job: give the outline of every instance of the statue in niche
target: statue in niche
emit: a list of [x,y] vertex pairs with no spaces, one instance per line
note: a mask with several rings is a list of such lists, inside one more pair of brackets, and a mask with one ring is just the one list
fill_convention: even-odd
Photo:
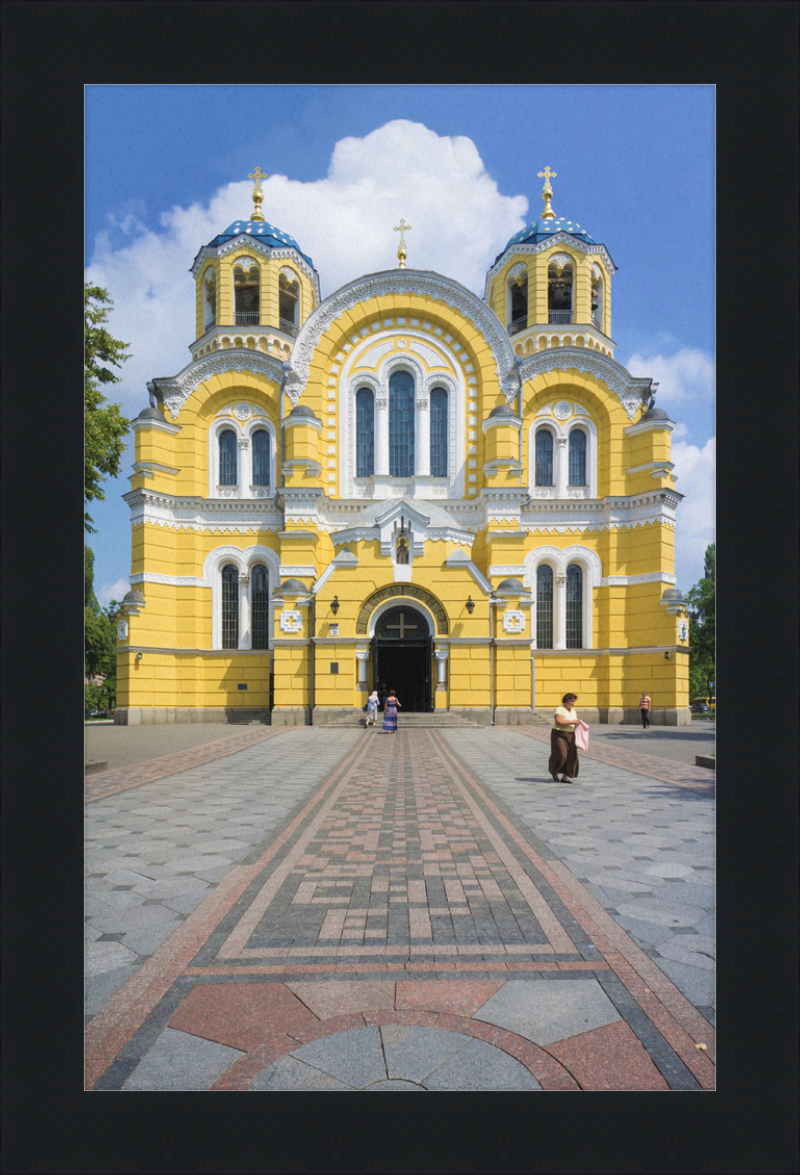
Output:
[[409,546],[407,537],[401,534],[397,541],[396,554],[396,564],[409,564]]

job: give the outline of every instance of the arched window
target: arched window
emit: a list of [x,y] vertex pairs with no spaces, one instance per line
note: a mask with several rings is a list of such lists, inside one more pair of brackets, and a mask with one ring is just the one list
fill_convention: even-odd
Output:
[[206,272],[203,283],[203,303],[204,329],[207,329],[216,324],[216,274],[213,268],[209,268]]
[[553,570],[549,565],[541,564],[537,570],[536,609],[536,644],[539,649],[553,649]]
[[430,401],[430,475],[436,477],[447,477],[448,433],[448,392],[442,388],[436,388],[431,392]]
[[586,454],[587,448],[586,435],[580,428],[571,430],[569,437],[569,486],[583,486],[587,485],[586,470]]
[[583,626],[582,622],[583,574],[582,569],[576,564],[570,564],[567,569],[566,598],[566,648],[571,649],[583,648]]
[[226,429],[219,435],[219,486],[237,485],[237,440],[235,432],[231,429]]
[[593,272],[592,278],[591,295],[591,312],[593,324],[602,330],[603,328],[603,311],[604,289],[602,276]]
[[258,265],[243,258],[234,266],[234,287],[235,313],[234,320],[236,325],[258,325],[260,320],[259,310],[260,304],[260,271]]
[[508,329],[508,335],[512,335],[526,329],[528,324],[528,294],[527,273],[520,273],[509,284],[510,311]]
[[269,577],[267,567],[261,564],[257,564],[252,568],[251,577],[251,605],[252,649],[267,649],[269,645]]
[[548,429],[543,428],[536,431],[535,444],[535,486],[553,486],[553,433]]
[[368,388],[360,388],[356,395],[356,477],[371,477],[374,472],[374,395],[372,390]]
[[222,648],[227,649],[238,649],[239,635],[239,575],[237,567],[232,564],[226,564],[222,570]]
[[414,475],[415,447],[415,391],[414,380],[411,374],[405,371],[396,371],[391,376],[389,382],[389,475],[395,477],[409,477]]
[[270,437],[267,429],[257,429],[252,436],[253,486],[270,486]]
[[573,271],[572,264],[563,260],[559,265],[559,260],[555,260],[548,266],[548,320],[550,324],[558,324],[571,323],[573,319],[572,313]]
[[283,270],[279,277],[279,329],[294,336],[297,334],[299,301],[299,285],[298,281],[289,277]]

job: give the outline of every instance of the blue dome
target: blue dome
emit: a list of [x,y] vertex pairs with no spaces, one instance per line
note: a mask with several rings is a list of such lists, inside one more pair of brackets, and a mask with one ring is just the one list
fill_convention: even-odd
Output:
[[296,241],[290,236],[274,226],[264,221],[244,220],[237,220],[211,241],[207,247],[217,247],[241,235],[249,235],[259,240],[270,247],[286,247],[293,248],[314,268],[312,259],[301,251]]
[[495,259],[494,265],[512,246],[523,243],[537,244],[544,241],[560,232],[565,232],[590,245],[596,244],[592,237],[576,223],[564,217],[544,219],[540,218],[513,236],[508,242],[504,249]]

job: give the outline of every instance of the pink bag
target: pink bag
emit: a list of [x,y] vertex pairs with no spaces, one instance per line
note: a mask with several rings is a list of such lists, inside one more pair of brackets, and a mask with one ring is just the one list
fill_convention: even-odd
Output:
[[589,728],[587,724],[579,719],[575,731],[575,743],[577,748],[581,751],[588,751],[589,745]]

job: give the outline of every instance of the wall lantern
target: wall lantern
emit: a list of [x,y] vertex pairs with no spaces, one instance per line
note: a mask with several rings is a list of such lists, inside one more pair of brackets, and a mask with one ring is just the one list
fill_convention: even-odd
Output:
[[337,616],[339,610],[340,604],[338,600],[338,596],[334,596],[334,598],[330,605],[332,613]]
[[137,661],[141,661],[143,657],[143,655],[140,651],[138,654],[137,652],[136,659]]
[[470,616],[473,612],[475,607],[475,602],[471,598],[471,594],[465,606]]

